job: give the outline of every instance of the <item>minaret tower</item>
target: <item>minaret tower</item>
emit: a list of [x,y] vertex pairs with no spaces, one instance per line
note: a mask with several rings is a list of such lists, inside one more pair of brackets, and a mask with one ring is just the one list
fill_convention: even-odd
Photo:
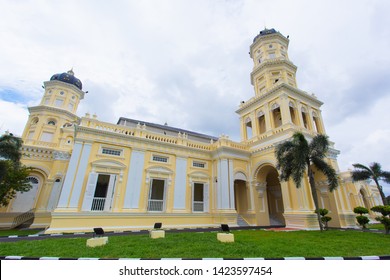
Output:
[[39,105],[28,108],[30,114],[22,137],[25,144],[35,146],[43,146],[55,148],[68,144],[72,144],[69,139],[63,139],[61,129],[69,127],[79,122],[79,118],[76,113],[80,100],[84,99],[84,94],[81,81],[74,76],[73,69],[67,72],[53,75],[49,81],[44,82],[44,93],[41,101]]
[[255,96],[250,99],[246,102],[242,101],[239,108],[236,112],[240,115],[241,129],[241,141],[245,142],[251,145],[258,145],[262,143],[269,143],[270,137],[275,142],[285,139],[291,136],[294,131],[301,131],[306,134],[313,135],[317,133],[325,133],[324,126],[322,120],[320,107],[323,103],[317,99],[314,95],[298,89],[296,79],[296,75],[297,67],[289,60],[288,51],[289,39],[274,29],[264,29],[254,39],[250,47],[250,56],[253,60],[254,64],[251,74],[251,82],[254,87]]

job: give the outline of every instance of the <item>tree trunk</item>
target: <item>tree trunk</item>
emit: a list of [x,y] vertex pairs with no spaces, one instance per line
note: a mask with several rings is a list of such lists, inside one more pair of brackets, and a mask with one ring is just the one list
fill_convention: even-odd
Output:
[[313,201],[314,203],[318,221],[320,227],[321,233],[323,230],[323,225],[321,221],[321,216],[318,210],[319,208],[318,204],[318,200],[317,191],[315,185],[314,175],[310,167],[310,165],[308,165],[308,171],[309,181],[311,189]]
[[378,189],[381,196],[383,205],[386,205],[386,198],[382,188],[379,183],[378,177],[377,179],[375,176],[372,176],[372,178],[376,184]]

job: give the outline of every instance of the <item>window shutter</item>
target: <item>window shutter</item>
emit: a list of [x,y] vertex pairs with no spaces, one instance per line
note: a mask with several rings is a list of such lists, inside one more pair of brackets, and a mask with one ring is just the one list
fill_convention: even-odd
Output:
[[114,188],[116,180],[116,175],[110,175],[110,178],[108,187],[107,192],[106,199],[104,207],[104,211],[110,211],[112,207],[112,202],[114,194]]
[[82,207],[82,211],[90,211],[91,209],[93,199],[99,174],[97,173],[92,172],[89,174],[89,178],[87,184]]
[[205,184],[204,185],[204,194],[203,192],[204,197],[203,202],[204,200],[204,212],[209,212],[209,184],[207,183]]

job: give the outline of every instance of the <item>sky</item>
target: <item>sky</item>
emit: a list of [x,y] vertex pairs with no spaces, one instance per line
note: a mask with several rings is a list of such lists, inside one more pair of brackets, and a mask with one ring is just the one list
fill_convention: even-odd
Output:
[[[274,28],[290,39],[289,58],[298,67],[297,82],[300,89],[316,95],[324,103],[322,110],[326,133],[340,152],[338,161],[341,172],[352,168],[353,163],[369,164],[378,161],[384,170],[390,170],[390,109],[390,0],[331,0],[327,1],[247,0],[198,0],[88,1],[0,0],[0,134],[7,130],[21,136],[28,117],[27,107],[38,105],[43,94],[42,84],[54,74],[65,72],[73,68],[76,77],[83,82],[83,90],[88,92],[78,108],[78,116],[96,113],[99,120],[114,123],[122,116],[181,128],[215,136],[226,134],[233,140],[240,141],[239,117],[235,112],[241,100],[247,100],[254,96],[254,89],[249,80],[253,65],[248,53],[254,37],[265,28]],[[384,183],[385,194],[390,195],[390,187]]]

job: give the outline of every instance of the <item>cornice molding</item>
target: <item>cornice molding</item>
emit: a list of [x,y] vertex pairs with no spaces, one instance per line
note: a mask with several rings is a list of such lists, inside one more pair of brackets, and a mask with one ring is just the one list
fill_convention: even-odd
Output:
[[239,109],[235,111],[237,114],[241,114],[252,107],[254,104],[259,105],[259,103],[263,102],[268,98],[272,97],[277,94],[283,89],[289,91],[294,94],[298,96],[303,100],[305,100],[313,103],[317,106],[319,107],[324,104],[323,103],[315,97],[311,95],[306,92],[282,82],[277,85],[269,90],[267,93],[260,95],[255,96],[247,101],[241,104]]
[[271,66],[277,65],[284,64],[291,68],[294,72],[295,71],[297,70],[297,66],[293,64],[290,60],[282,58],[275,58],[273,59],[267,59],[263,62],[256,68],[251,72],[251,83],[253,86],[254,82],[254,76],[260,72],[264,70],[264,68]]
[[58,114],[62,114],[72,119],[77,119],[75,120],[80,121],[80,117],[77,116],[77,115],[70,112],[64,109],[53,107],[45,105],[40,105],[36,106],[28,107],[29,112],[30,114],[42,111],[46,111]]

